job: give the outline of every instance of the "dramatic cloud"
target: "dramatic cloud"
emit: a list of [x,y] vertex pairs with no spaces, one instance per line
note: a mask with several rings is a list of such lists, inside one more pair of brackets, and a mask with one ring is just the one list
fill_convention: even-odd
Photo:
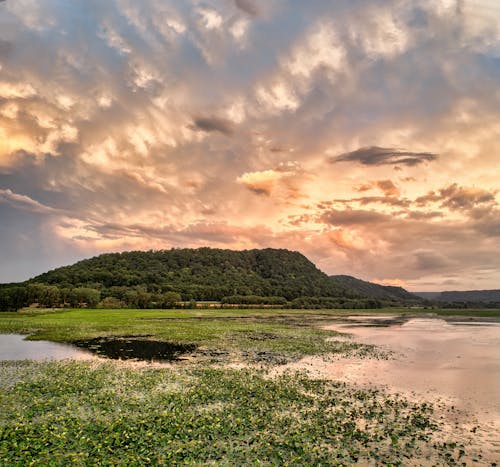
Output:
[[433,161],[437,159],[437,154],[427,153],[402,151],[397,149],[387,148],[373,146],[358,149],[354,151],[345,153],[330,159],[332,163],[349,161],[358,162],[364,165],[370,166],[377,165],[401,165],[414,166],[429,161]]
[[333,1],[295,2],[252,0],[208,1],[138,0],[0,0],[0,281],[20,280],[54,267],[106,251],[210,245],[230,248],[277,247],[301,250],[328,273],[345,273],[425,290],[438,290],[451,281],[459,288],[495,288],[500,280],[499,210],[500,83],[500,10],[493,1]]

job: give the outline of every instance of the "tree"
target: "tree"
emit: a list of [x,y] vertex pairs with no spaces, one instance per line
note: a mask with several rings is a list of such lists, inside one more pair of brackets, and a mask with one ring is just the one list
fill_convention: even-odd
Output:
[[174,308],[176,304],[180,301],[181,301],[181,296],[179,293],[173,292],[167,292],[160,295],[160,304],[161,308]]
[[95,289],[82,287],[72,289],[70,296],[70,305],[77,307],[85,307],[83,306],[91,307],[95,307],[99,303],[100,299],[100,292]]

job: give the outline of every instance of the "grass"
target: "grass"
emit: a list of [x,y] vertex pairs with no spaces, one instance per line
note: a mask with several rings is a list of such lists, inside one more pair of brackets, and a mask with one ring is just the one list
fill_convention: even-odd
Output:
[[346,465],[370,459],[372,463],[394,465],[436,462],[455,464],[463,454],[463,447],[443,439],[438,443],[433,441],[438,428],[431,405],[413,403],[375,391],[355,390],[341,383],[312,380],[300,372],[269,378],[262,371],[204,368],[132,368],[114,363],[78,362],[0,362],[0,465],[158,465],[198,464],[239,465]]
[[313,355],[344,352],[369,352],[372,347],[345,341],[326,340],[339,335],[335,332],[319,329],[316,325],[326,320],[332,320],[333,314],[288,311],[284,314],[266,310],[261,312],[253,310],[210,311],[186,310],[107,310],[74,309],[43,313],[0,313],[0,333],[17,333],[29,335],[29,339],[62,342],[71,342],[105,336],[120,336],[124,335],[145,336],[149,339],[176,343],[195,344],[203,351],[223,352],[231,354],[234,358],[255,361],[285,362],[297,359],[305,355]]

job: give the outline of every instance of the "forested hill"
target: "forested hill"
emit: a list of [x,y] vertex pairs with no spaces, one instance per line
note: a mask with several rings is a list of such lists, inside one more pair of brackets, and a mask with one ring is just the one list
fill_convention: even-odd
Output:
[[334,281],[341,286],[343,286],[350,290],[354,290],[361,296],[381,299],[385,300],[408,301],[419,301],[418,297],[401,287],[393,286],[385,286],[361,280],[351,276],[344,275],[329,276]]
[[101,290],[117,287],[129,287],[143,286],[151,292],[161,292],[172,291],[180,293],[184,300],[220,300],[224,297],[234,295],[279,296],[290,300],[305,296],[323,297],[358,296],[356,292],[332,280],[302,254],[284,249],[270,249],[237,251],[207,248],[197,249],[176,249],[156,251],[139,251],[105,254],[45,273],[34,278],[29,282],[48,284],[66,288],[77,287],[89,287]]
[[105,254],[47,272],[23,283],[0,286],[0,310],[11,310],[33,305],[49,307],[70,306],[98,306],[104,308],[168,308],[174,306],[196,306],[196,302],[216,301],[224,305],[267,305],[300,308],[369,308],[417,302],[421,299],[400,288],[379,286],[347,276],[328,277],[302,254],[284,249],[259,249],[239,251],[207,248],[193,249],[177,249],[154,251],[139,251]]

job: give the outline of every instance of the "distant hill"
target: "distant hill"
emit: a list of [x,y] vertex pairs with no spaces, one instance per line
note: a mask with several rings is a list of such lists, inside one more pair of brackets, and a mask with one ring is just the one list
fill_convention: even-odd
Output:
[[420,301],[420,297],[413,294],[401,287],[391,286],[385,286],[361,280],[351,276],[345,275],[335,275],[329,277],[336,283],[356,293],[362,297],[367,297],[376,298],[384,300],[405,301]]
[[425,299],[438,301],[449,302],[485,303],[500,302],[500,289],[494,289],[492,290],[482,290],[460,291],[427,292],[416,292],[415,294]]

